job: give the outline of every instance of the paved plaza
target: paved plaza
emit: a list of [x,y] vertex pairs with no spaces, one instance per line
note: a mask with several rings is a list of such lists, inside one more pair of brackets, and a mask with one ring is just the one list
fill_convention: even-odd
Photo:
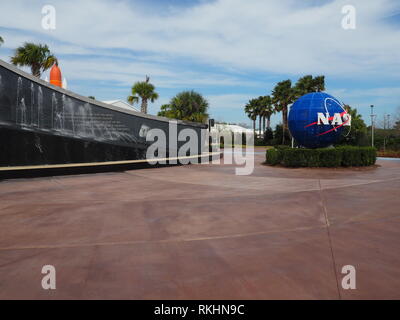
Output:
[[[400,161],[379,160],[376,167],[359,169],[291,169],[265,166],[263,151],[255,154],[256,168],[251,176],[235,176],[233,165],[213,164],[167,167],[105,173],[8,180],[0,181],[0,299],[256,299],[400,299]],[[43,265],[53,265],[56,269],[57,290],[42,290]],[[344,275],[340,272],[345,264],[356,267],[356,290],[343,290],[341,283]]]

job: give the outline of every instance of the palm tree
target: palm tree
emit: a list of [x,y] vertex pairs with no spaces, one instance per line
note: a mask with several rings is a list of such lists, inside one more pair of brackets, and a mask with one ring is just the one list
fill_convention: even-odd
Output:
[[348,144],[352,145],[356,145],[365,144],[367,137],[367,127],[362,117],[358,112],[356,108],[353,108],[348,105],[344,105],[344,108],[351,117],[351,126],[348,131],[343,133],[342,141]]
[[255,124],[258,114],[258,100],[256,99],[252,99],[246,104],[245,108],[245,112],[249,118],[253,121],[253,127],[254,137],[255,135],[256,130],[255,128]]
[[294,91],[295,99],[296,99],[310,92],[313,92],[313,88],[314,82],[313,84],[313,79],[312,75],[307,75],[298,79],[293,89]]
[[139,101],[139,97],[141,100],[141,112],[147,114],[147,112],[148,100],[149,100],[153,103],[154,101],[158,99],[159,95],[155,92],[155,86],[149,82],[150,78],[146,75],[146,80],[142,82],[136,82],[132,87],[131,91],[132,95],[127,97],[127,101],[132,104],[136,102],[138,103]]
[[52,66],[57,63],[57,59],[50,51],[47,45],[38,44],[30,43],[25,43],[23,46],[19,47],[15,50],[14,56],[11,57],[11,63],[17,66],[27,66],[31,68],[31,74],[39,78],[40,78],[41,74]]
[[4,43],[4,41],[2,37],[0,35],[0,45]]
[[278,83],[273,90],[272,95],[272,101],[275,107],[275,111],[282,112],[282,129],[283,133],[282,144],[286,143],[285,142],[285,133],[288,127],[288,121],[287,117],[288,111],[288,105],[292,103],[294,98],[294,89],[293,91],[291,80],[286,80]]
[[260,96],[256,99],[256,116],[258,116],[259,120],[259,136],[261,136],[261,131],[262,127],[261,124],[263,117],[263,98],[264,97]]
[[158,114],[159,116],[195,122],[205,123],[209,116],[207,112],[209,107],[208,101],[200,94],[192,90],[193,91],[184,91],[178,94],[171,99],[170,103],[162,106],[160,111]]
[[325,76],[318,76],[313,79],[314,87],[313,85],[315,92],[318,92],[325,91]]
[[173,118],[173,114],[172,114],[170,105],[169,104],[165,104],[160,107],[160,111],[158,112],[158,116],[166,117],[169,118]]
[[[269,95],[261,97],[260,101],[261,107],[262,105],[261,111],[261,115],[263,119],[263,132],[265,132],[266,128],[270,129],[270,120],[271,116],[275,111],[272,104],[272,100],[270,96]],[[267,121],[267,125],[266,127],[266,123]]]
[[313,77],[312,75],[307,75],[298,79],[295,86],[294,87],[294,98],[296,99],[308,93],[315,92],[320,92],[325,90],[325,77],[323,76],[318,76],[314,78]]

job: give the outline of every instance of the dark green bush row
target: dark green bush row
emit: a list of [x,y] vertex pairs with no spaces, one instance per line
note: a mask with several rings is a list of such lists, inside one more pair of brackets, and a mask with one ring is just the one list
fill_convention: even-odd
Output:
[[342,146],[334,148],[315,149],[293,148],[282,146],[266,150],[266,163],[272,165],[280,164],[287,167],[338,167],[342,166],[346,167],[355,166],[367,166],[375,164],[376,160],[376,149],[371,147]]

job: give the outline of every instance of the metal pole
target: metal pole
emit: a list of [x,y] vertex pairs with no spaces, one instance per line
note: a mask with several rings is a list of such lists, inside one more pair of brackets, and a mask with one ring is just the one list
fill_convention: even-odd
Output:
[[371,105],[371,142],[373,148],[374,146],[374,116],[373,111],[374,105]]
[[386,130],[386,114],[384,114],[384,130]]
[[384,154],[386,151],[386,136],[384,139]]

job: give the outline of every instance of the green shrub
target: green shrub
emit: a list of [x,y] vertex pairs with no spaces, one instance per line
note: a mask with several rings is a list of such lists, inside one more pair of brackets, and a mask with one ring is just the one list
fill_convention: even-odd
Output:
[[280,146],[266,151],[266,163],[272,165],[280,164],[287,167],[338,167],[342,166],[346,167],[355,166],[367,166],[375,164],[376,160],[376,149],[371,147],[365,147],[343,146],[335,148],[312,149],[298,148],[292,148],[285,146]]
[[255,138],[254,142],[254,146],[266,146],[264,139],[260,138]]
[[291,147],[286,145],[277,145],[274,147],[278,150],[289,149],[291,149]]
[[311,149],[304,149],[304,151],[306,159],[307,167],[319,167],[320,159],[320,153],[317,149],[317,151],[315,151]]
[[375,164],[376,160],[376,149],[372,147],[362,147],[346,146],[338,147],[338,149],[342,150],[343,155],[342,156],[342,166],[367,166]]
[[345,147],[339,147],[338,149],[342,150],[342,166],[348,167],[349,166],[353,166],[358,163],[360,163],[361,155],[358,148],[356,147],[347,146]]
[[376,161],[377,155],[377,150],[373,147],[366,147],[362,148],[362,161],[366,167],[367,166],[374,165]]
[[276,165],[280,163],[281,161],[280,157],[279,156],[280,151],[274,148],[270,149],[269,148],[266,152],[266,163],[272,165]]
[[341,166],[342,160],[342,150],[334,148],[327,148],[325,149],[319,149],[319,166],[322,167],[337,167]]
[[[291,167],[302,167],[307,166],[306,154],[307,153],[303,150],[288,148],[284,148],[281,150],[282,154],[282,162],[281,162],[284,166]],[[300,151],[295,151],[298,150]]]

